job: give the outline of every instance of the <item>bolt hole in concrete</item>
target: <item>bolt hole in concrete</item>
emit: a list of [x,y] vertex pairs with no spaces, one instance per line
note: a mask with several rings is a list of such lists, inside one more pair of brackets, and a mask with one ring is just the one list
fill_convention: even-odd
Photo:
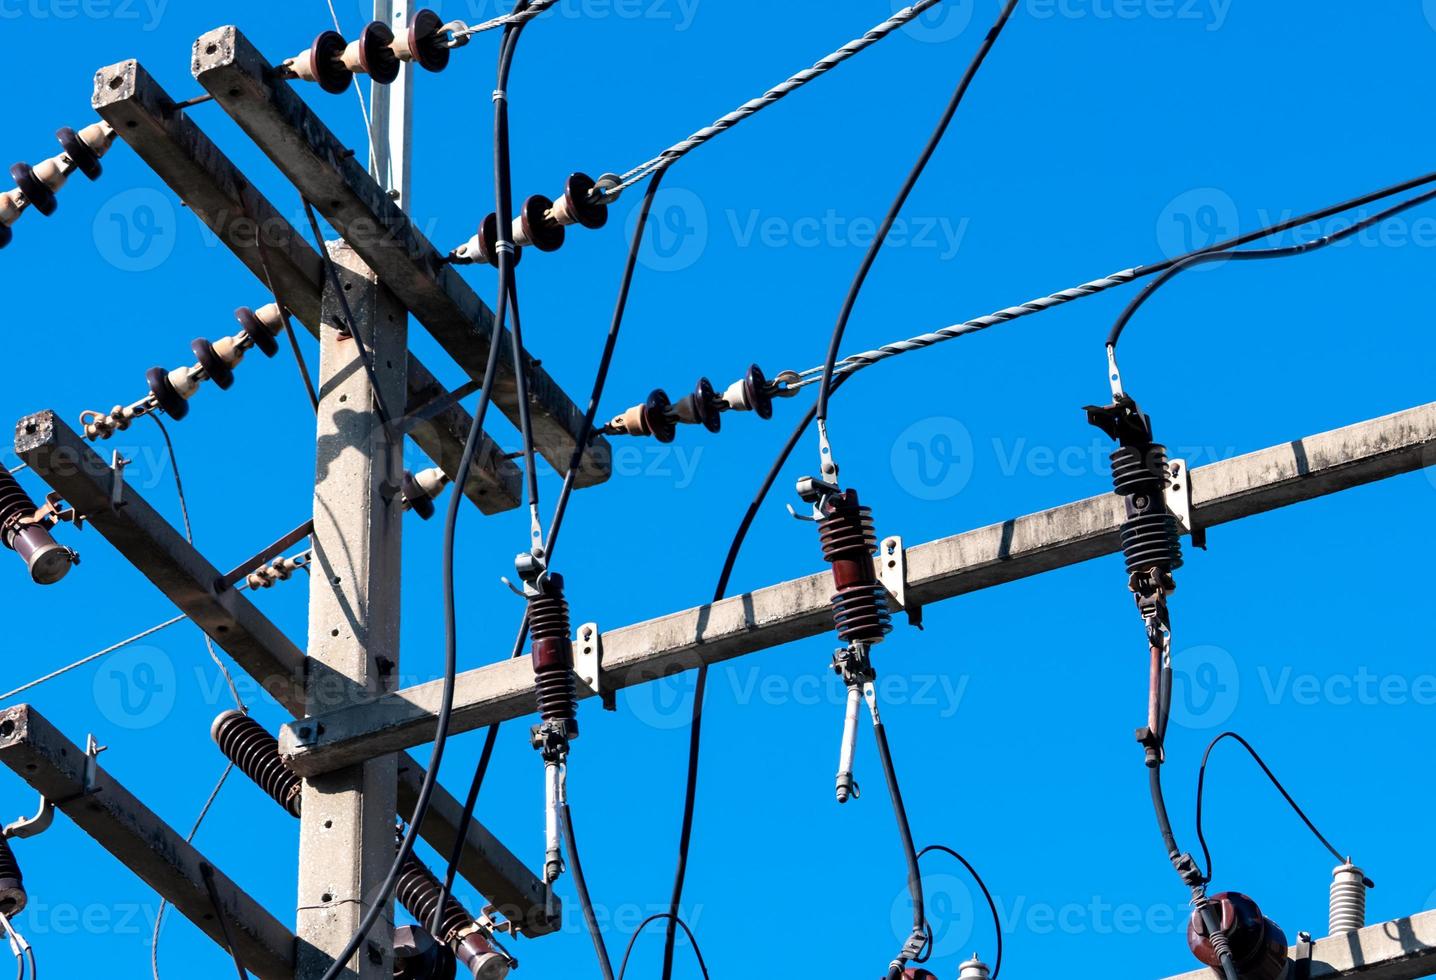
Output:
[[117,90],[123,85],[123,78],[120,76],[115,76],[108,83],[110,89]]
[[0,724],[0,736],[9,737],[15,732],[15,725],[13,721],[8,719],[1,723]]
[[212,55],[216,53],[218,49],[217,45],[213,44],[209,44],[206,48],[206,53]]
[[333,902],[333,897],[330,893],[326,893],[321,896],[321,903],[326,904]]
[[336,628],[331,631],[331,636],[337,638],[340,634],[340,630]]

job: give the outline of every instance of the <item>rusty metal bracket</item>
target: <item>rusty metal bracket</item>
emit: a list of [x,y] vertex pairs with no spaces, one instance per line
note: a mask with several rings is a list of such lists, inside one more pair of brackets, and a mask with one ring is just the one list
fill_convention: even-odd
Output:
[[602,682],[602,637],[598,623],[584,623],[578,630],[574,646],[575,673],[581,683],[594,695],[600,697],[605,710],[616,711],[616,692],[605,688]]
[[906,553],[901,536],[890,536],[882,540],[876,561],[878,578],[895,606],[905,612],[911,625],[922,630],[922,606],[909,603],[907,595],[907,568]]
[[111,485],[109,502],[111,510],[118,511],[124,504],[123,496],[124,490],[124,471],[131,461],[126,458],[116,449],[112,454],[112,465],[113,479]]

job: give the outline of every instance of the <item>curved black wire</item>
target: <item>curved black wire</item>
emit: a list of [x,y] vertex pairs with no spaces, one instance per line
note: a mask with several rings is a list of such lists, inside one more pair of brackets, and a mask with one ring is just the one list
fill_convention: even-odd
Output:
[[864,284],[896,220],[945,135],[967,91],[1017,6],[1019,0],[1008,0],[974,56],[952,96],[944,113],[886,215],[851,284],[831,337],[818,396],[817,418],[824,422],[828,417],[828,404],[832,391],[834,371],[847,325]]
[[1126,307],[1113,325],[1106,342],[1108,347],[1116,348],[1126,327],[1136,313],[1156,291],[1186,270],[1200,265],[1227,260],[1242,261],[1278,258],[1300,255],[1319,250],[1358,234],[1370,227],[1409,209],[1436,198],[1436,191],[1430,191],[1402,202],[1329,235],[1288,246],[1238,251],[1208,251],[1186,255],[1176,260],[1160,275],[1148,284]]
[[[1199,772],[1196,799],[1196,833],[1203,851],[1206,868],[1204,879],[1210,883],[1213,873],[1213,862],[1203,828],[1204,791],[1207,766],[1213,750],[1222,740],[1231,739],[1242,745],[1269,780],[1316,838],[1339,863],[1345,863],[1348,859],[1323,835],[1257,752],[1242,736],[1232,731],[1225,731],[1212,740],[1204,753]],[[1373,887],[1369,881],[1366,887]]]
[[996,939],[996,955],[991,980],[998,980],[1003,960],[1004,948],[1004,938],[1000,915],[994,898],[984,881],[973,865],[957,851],[944,845],[927,845],[918,854],[919,860],[927,854],[936,852],[945,854],[955,859],[964,866],[979,887],[988,905],[992,915]]
[[[595,422],[616,347],[653,201],[669,166],[664,166],[653,173],[640,208],[611,322],[583,422],[555,508],[546,540],[547,555],[552,558],[578,473],[595,428]],[[459,830],[444,879],[444,891],[451,891],[468,829],[473,819],[478,797],[485,779],[500,726],[496,724],[489,727],[483,751],[474,773],[458,826]],[[526,612],[509,659],[519,657],[526,640],[529,623]]]
[[565,800],[562,809],[562,826],[569,857],[569,863],[576,889],[579,893],[582,912],[604,980],[614,980],[614,976],[610,956],[595,915],[580,857],[575,830],[573,826],[570,807]]
[[709,974],[700,949],[690,928],[682,919],[669,913],[660,913],[651,916],[639,925],[633,934],[626,949],[621,965],[619,976],[619,980],[624,977],[629,959],[634,945],[638,937],[646,926],[658,920],[667,920],[672,924],[682,928],[688,939],[697,959],[703,977],[708,980]]
[[[913,906],[914,928],[909,940],[889,968],[888,980],[901,980],[904,968],[910,959],[921,961],[924,946],[930,941],[919,861],[884,725],[875,716],[874,729],[879,758],[884,773],[908,868],[908,884]],[[914,952],[912,944],[925,940]]]
[[[456,591],[454,581],[454,554],[458,516],[463,495],[456,489],[465,486],[480,442],[494,384],[502,345],[496,342],[490,345],[480,397],[454,480],[456,490],[450,496],[444,535],[442,570],[445,630],[444,682],[431,757],[409,825],[401,841],[395,861],[356,931],[321,980],[336,980],[388,906],[404,862],[412,855],[419,829],[427,815],[437,781],[451,725],[457,662]],[[499,222],[499,287],[494,338],[502,336],[510,304],[508,295],[512,274],[512,244],[508,227]],[[506,179],[507,131],[502,112],[496,112],[495,149],[498,214],[511,213],[511,193]],[[504,45],[500,59],[497,88],[501,91],[506,87],[517,39],[524,23],[506,26]]]

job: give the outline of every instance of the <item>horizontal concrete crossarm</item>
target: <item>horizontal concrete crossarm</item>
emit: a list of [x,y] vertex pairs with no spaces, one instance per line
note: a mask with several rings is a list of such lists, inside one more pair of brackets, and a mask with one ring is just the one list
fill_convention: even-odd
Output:
[[[179,833],[154,814],[104,770],[96,765],[86,786],[87,751],[66,738],[29,705],[20,705],[0,711],[0,760],[160,894],[217,944],[226,945],[225,934],[234,942],[234,951],[247,969],[264,980],[293,980],[297,938],[262,906],[219,871]],[[209,875],[218,903],[212,901],[205,875]],[[38,895],[44,883],[32,880],[31,885]],[[52,889],[68,887],[66,882],[53,882]]]
[[[312,111],[290,83],[276,77],[275,69],[236,27],[224,27],[206,33],[194,43],[192,68],[197,80],[329,222],[470,377],[481,380],[491,342],[503,348],[493,401],[516,424],[520,405],[508,331],[498,336],[492,312],[349,150]],[[529,356],[529,390],[536,446],[559,473],[566,473],[582,424],[582,412],[535,360]],[[575,485],[581,487],[603,482],[612,473],[608,442],[600,438],[592,443]]]
[[[1409,980],[1436,975],[1436,911],[1427,911],[1413,916],[1366,927],[1354,934],[1317,940],[1312,951],[1310,980],[1331,980],[1335,978],[1358,977],[1368,980]],[[1211,970],[1197,970],[1169,980],[1214,980],[1215,975]]]
[[[1220,524],[1436,464],[1436,403],[1431,404],[1202,467],[1191,473],[1194,516],[1199,527]],[[603,634],[603,683],[617,689],[831,631],[831,577],[824,572]],[[925,605],[1119,551],[1120,498],[1107,494],[906,549],[909,604]],[[307,774],[325,772],[430,740],[442,684],[435,681],[288,726],[280,733],[281,748],[294,769]],[[470,670],[458,676],[453,726],[460,733],[534,712],[534,681],[527,657]]]
[[[144,575],[295,717],[303,715],[305,658],[301,650],[239,590],[218,588],[221,574],[130,486],[123,486],[119,508],[110,506],[115,473],[77,433],[49,411],[22,419],[17,428],[15,452]],[[552,932],[558,925],[544,915],[544,885],[516,857],[476,821],[470,827],[460,868],[466,880],[532,936]],[[441,786],[437,788],[428,820],[420,827],[425,840],[441,854],[451,853],[461,807]],[[399,815],[408,819],[424,775],[423,766],[404,755],[399,765]]]
[[[323,266],[317,251],[189,118],[138,62],[130,60],[101,69],[96,75],[93,105],[100,114],[206,226],[251,270],[262,287],[250,304],[264,303],[272,276],[274,292],[310,333],[318,337]],[[464,493],[486,514],[517,508],[522,498],[522,471],[485,435]],[[462,405],[453,405],[411,430],[409,435],[453,479],[472,420]],[[413,412],[448,393],[417,357],[409,354],[407,411]],[[220,317],[214,328],[233,332]]]

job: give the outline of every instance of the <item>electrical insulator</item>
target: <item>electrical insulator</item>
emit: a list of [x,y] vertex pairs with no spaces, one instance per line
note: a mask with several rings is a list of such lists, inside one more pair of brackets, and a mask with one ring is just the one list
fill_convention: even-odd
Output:
[[1122,547],[1134,593],[1149,590],[1169,593],[1176,588],[1171,574],[1183,564],[1178,522],[1168,508],[1165,496],[1169,481],[1166,447],[1153,441],[1151,421],[1129,396],[1123,395],[1107,406],[1088,406],[1088,420],[1120,444],[1110,456],[1115,492],[1125,499],[1126,518],[1120,529]]
[[388,25],[380,21],[374,21],[365,27],[359,39],[347,45],[340,61],[352,74],[367,74],[376,84],[387,85],[396,80],[403,66],[394,50],[395,35]]
[[454,42],[449,28],[433,10],[421,9],[416,14],[409,28],[398,35],[393,46],[393,52],[401,61],[416,63],[429,72],[441,72],[448,66]]
[[6,468],[0,465],[0,544],[15,552],[25,561],[33,581],[41,585],[55,584],[65,577],[71,566],[80,563],[78,554],[54,541],[49,528],[60,520],[53,498],[42,508],[37,508],[33,500]]
[[341,94],[347,90],[353,81],[353,74],[343,61],[349,42],[336,31],[329,30],[319,34],[309,48],[284,61],[277,71],[281,78],[297,79],[318,84],[322,90],[331,94]]
[[990,976],[989,967],[974,953],[971,959],[961,964],[958,980],[989,980]]
[[295,572],[307,567],[311,561],[308,555],[295,555],[297,556],[276,558],[269,563],[260,567],[246,576],[246,584],[251,590],[268,589],[280,582],[289,580]]
[[8,839],[0,835],[0,912],[9,918],[13,918],[23,911],[28,903],[28,896],[25,890],[21,871]]
[[927,970],[920,968],[908,968],[904,970],[903,977],[907,980],[938,980],[936,975]]
[[[515,964],[509,957],[495,947],[491,932],[472,915],[450,894],[445,894],[444,913],[439,918],[437,938],[451,951],[463,967],[463,976],[468,980],[503,980]],[[394,896],[414,918],[429,927],[434,927],[440,895],[443,891],[441,882],[411,854],[402,867]]]
[[[481,222],[478,231],[470,240],[451,252],[448,257],[449,262],[456,265],[485,264],[498,268],[498,241],[499,223],[497,214],[491,212]],[[523,249],[519,246],[515,245],[512,264],[516,267],[522,259]]]
[[1189,947],[1198,960],[1212,969],[1215,975],[1222,976],[1222,944],[1229,947],[1237,971],[1242,980],[1279,980],[1288,966],[1288,945],[1286,937],[1278,925],[1265,917],[1257,905],[1249,896],[1234,892],[1225,892],[1210,898],[1210,910],[1215,912],[1224,940],[1213,941],[1200,910],[1194,910],[1189,922],[1188,933]]
[[101,159],[113,144],[117,132],[108,123],[100,122],[86,127],[79,132],[67,127],[57,130],[56,135],[63,152],[33,167],[25,163],[17,163],[10,168],[10,173],[17,185],[16,189],[0,194],[0,248],[4,248],[14,238],[11,229],[26,209],[32,206],[43,215],[53,215],[58,207],[56,192],[60,190],[74,171],[78,170],[91,180],[97,180],[102,174]]
[[395,980],[455,980],[457,965],[453,952],[437,941],[427,930],[417,926],[403,926],[396,928],[394,936],[394,949]]
[[1361,869],[1353,864],[1348,857],[1346,862],[1334,869],[1330,892],[1329,917],[1329,936],[1336,936],[1358,931],[1365,926],[1367,891],[1369,883]]
[[730,384],[720,396],[707,378],[700,379],[691,394],[673,403],[663,389],[654,390],[643,404],[633,406],[609,422],[601,431],[607,435],[651,436],[665,443],[674,441],[678,424],[698,424],[715,433],[721,430],[721,413],[729,411],[754,412],[763,420],[772,419],[774,397],[788,397],[792,392],[787,384],[798,377],[792,372],[783,372],[773,381],[768,380],[759,366],[751,365],[744,377]]
[[430,468],[415,474],[406,470],[403,477],[402,489],[404,509],[410,510],[426,521],[433,517],[435,513],[434,501],[450,481],[442,469]]
[[294,817],[300,817],[302,780],[285,765],[280,755],[278,741],[256,721],[239,711],[231,709],[218,716],[212,724],[211,736],[224,755],[262,790]]
[[116,432],[126,430],[134,420],[159,409],[179,421],[189,414],[188,401],[198,390],[202,381],[211,380],[222,390],[228,390],[234,383],[234,370],[250,349],[258,349],[268,357],[274,357],[279,351],[277,336],[284,328],[284,316],[278,305],[271,303],[256,311],[246,307],[236,310],[235,317],[241,328],[239,333],[211,342],[202,338],[193,341],[190,348],[198,361],[193,365],[168,371],[160,367],[151,368],[146,375],[149,394],[131,405],[117,405],[108,412],[86,411],[81,416],[86,438],[93,441],[107,439]]

